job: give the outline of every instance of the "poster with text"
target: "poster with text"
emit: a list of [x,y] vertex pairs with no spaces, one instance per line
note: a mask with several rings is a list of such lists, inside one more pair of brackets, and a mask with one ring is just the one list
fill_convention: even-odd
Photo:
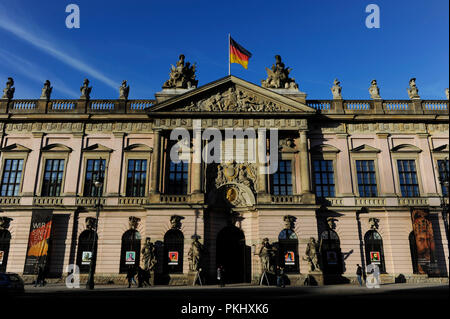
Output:
[[413,229],[416,245],[417,252],[417,256],[418,270],[420,274],[425,274],[429,273],[429,270],[434,267],[435,261],[435,244],[432,223],[430,219],[430,215],[428,210],[422,209],[412,209],[411,215],[412,219]]
[[327,263],[330,265],[336,265],[338,260],[337,259],[337,253],[334,251],[327,251],[326,256],[327,254]]
[[285,255],[285,265],[295,265],[295,256],[293,251],[287,251]]
[[376,264],[380,264],[381,262],[380,252],[376,251],[371,251],[370,254],[371,263]]
[[125,257],[125,264],[128,265],[134,265],[136,262],[136,252],[134,251],[127,251]]
[[3,263],[4,255],[4,251],[0,251],[0,265],[4,264]]
[[89,265],[92,259],[92,255],[93,255],[91,251],[83,251],[82,254],[82,265]]
[[168,251],[169,262],[168,260],[168,265],[178,265],[179,257],[179,255],[177,251],[170,251],[169,253]]
[[51,234],[52,222],[52,210],[33,210],[32,213],[31,221],[28,244],[25,263],[24,270],[24,274],[35,274],[38,265],[45,265],[47,260],[48,252],[48,247]]

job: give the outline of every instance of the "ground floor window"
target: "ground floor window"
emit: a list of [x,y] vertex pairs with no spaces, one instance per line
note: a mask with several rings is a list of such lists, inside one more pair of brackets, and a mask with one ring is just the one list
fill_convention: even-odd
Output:
[[80,234],[78,243],[77,264],[80,269],[80,273],[88,273],[90,268],[90,264],[93,257],[94,243],[94,239],[96,235],[93,230],[85,230]]
[[364,237],[366,257],[366,261],[367,265],[372,264],[376,264],[379,268],[381,273],[386,273],[385,266],[383,246],[383,241],[381,236],[376,230],[371,230],[366,233]]
[[283,266],[286,273],[299,273],[298,240],[296,233],[290,229],[285,229],[279,234],[278,241],[278,247],[279,245],[278,254],[278,263],[282,268]]
[[164,269],[166,273],[183,273],[183,263],[184,241],[184,235],[180,230],[176,229],[172,229],[167,231],[164,237]]
[[120,268],[120,273],[126,273],[130,266],[135,267],[139,266],[140,258],[141,237],[140,233],[136,230],[131,229],[125,232],[122,237]]

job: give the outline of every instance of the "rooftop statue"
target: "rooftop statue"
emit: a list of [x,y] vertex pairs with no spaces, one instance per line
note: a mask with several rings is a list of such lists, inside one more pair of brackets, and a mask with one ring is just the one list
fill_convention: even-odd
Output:
[[408,95],[410,99],[416,98],[420,98],[419,94],[418,93],[419,91],[417,87],[415,82],[416,80],[416,78],[411,78],[409,82],[409,88],[407,88]]
[[341,96],[342,88],[340,85],[340,81],[336,78],[334,81],[334,85],[331,89],[333,95],[333,99],[342,99],[342,94]]
[[127,80],[123,80],[123,81],[120,87],[119,88],[119,99],[123,99],[127,100],[128,99],[129,91],[130,88],[128,84],[127,86]]
[[298,85],[295,82],[295,78],[289,78],[289,74],[292,69],[290,68],[286,68],[284,64],[281,59],[281,55],[275,55],[276,64],[272,65],[272,69],[266,68],[268,76],[267,80],[262,80],[262,87],[267,88],[271,88],[280,89],[278,88],[287,89],[298,89]]
[[50,99],[53,87],[51,87],[51,84],[49,80],[46,80],[42,89],[42,91],[40,99],[49,101]]
[[90,99],[90,95],[92,88],[93,87],[89,87],[89,81],[88,79],[84,79],[83,86],[80,87],[81,96],[80,99],[85,99],[89,100]]
[[377,85],[377,79],[376,81],[375,79],[371,81],[371,85],[369,89],[369,93],[370,93],[372,99],[381,99],[380,92],[380,90],[378,86]]
[[3,88],[4,95],[3,93],[2,99],[6,99],[10,100],[13,99],[15,90],[14,86],[14,82],[13,78],[9,77],[7,83],[6,81],[6,86],[4,90]]
[[196,65],[195,64],[191,66],[189,62],[185,62],[185,55],[181,54],[176,64],[176,67],[172,65],[169,80],[166,81],[163,86],[163,89],[172,88],[176,88],[187,89],[196,88],[198,83],[195,73],[196,69]]

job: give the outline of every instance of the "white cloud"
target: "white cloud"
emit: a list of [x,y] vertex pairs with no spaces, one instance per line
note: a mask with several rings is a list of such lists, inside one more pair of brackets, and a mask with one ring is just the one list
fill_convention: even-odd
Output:
[[[26,30],[12,21],[9,17],[4,14],[8,10],[4,10],[4,6],[0,6],[0,28],[9,32],[21,39],[36,47],[71,67],[89,75],[112,88],[117,89],[117,82],[112,80],[102,73],[94,68],[62,51],[49,42],[42,38],[42,35],[38,36]],[[17,21],[21,21],[24,19],[13,19]]]
[[[8,66],[13,68],[15,72],[22,74],[28,78],[33,80],[43,85],[43,84],[47,79],[51,80],[53,86],[55,91],[59,91],[74,98],[78,98],[79,94],[75,91],[66,86],[64,82],[58,78],[48,76],[48,71],[44,71],[40,68],[31,62],[23,58],[6,51],[7,50],[0,49],[0,63],[3,63]],[[40,95],[40,87],[34,95]]]

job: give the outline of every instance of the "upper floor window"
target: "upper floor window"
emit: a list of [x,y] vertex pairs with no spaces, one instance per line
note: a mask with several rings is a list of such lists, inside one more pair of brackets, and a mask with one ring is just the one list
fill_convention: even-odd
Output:
[[[449,160],[438,160],[439,177],[441,182],[442,181],[444,182],[448,179],[449,169]],[[442,189],[442,193],[444,196],[448,196],[449,194],[449,186],[442,183],[441,184]]]
[[169,163],[168,181],[166,191],[166,193],[171,194],[187,194],[188,186],[188,161],[179,161],[178,163],[171,161]]
[[397,160],[401,193],[403,197],[419,197],[419,188],[417,176],[416,165],[414,160]]
[[4,162],[4,167],[0,191],[1,196],[18,196],[19,194],[22,175],[23,165],[24,159],[6,159]]
[[292,167],[291,169],[292,164],[291,160],[278,160],[278,168],[277,172],[272,175],[272,190],[274,195],[292,195],[293,192],[292,187]]
[[362,197],[377,197],[377,187],[374,162],[373,160],[357,160],[356,163],[357,178],[358,182],[359,195]]
[[144,197],[146,189],[147,167],[147,160],[143,159],[129,159],[128,162],[127,180],[126,189],[126,196],[131,197]]
[[106,163],[104,159],[88,159],[86,165],[86,170],[83,196],[90,197],[98,196],[98,190],[102,195],[103,191],[104,182],[101,187],[97,188],[94,183],[98,180],[100,174],[100,180],[104,180],[105,167],[105,163]]
[[335,184],[334,177],[333,160],[313,160],[314,179],[316,196],[320,198],[327,197],[335,197]]
[[64,171],[64,159],[47,159],[45,165],[45,169],[42,189],[41,196],[60,196],[61,190]]

